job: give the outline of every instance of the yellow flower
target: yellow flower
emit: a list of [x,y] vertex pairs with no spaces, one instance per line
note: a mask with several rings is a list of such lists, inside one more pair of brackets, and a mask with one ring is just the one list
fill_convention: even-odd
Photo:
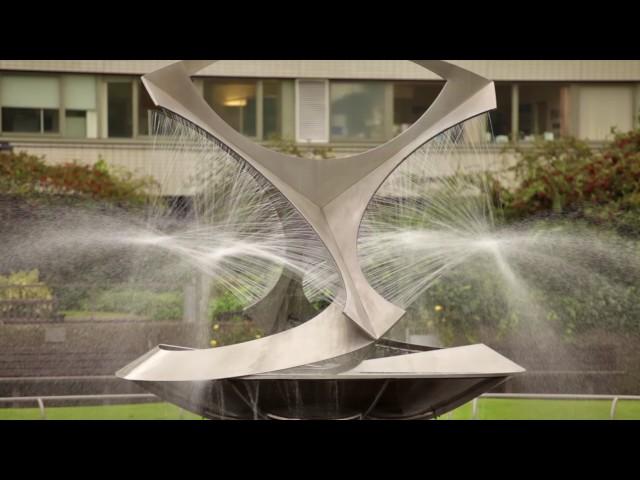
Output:
[[434,309],[437,312],[439,312],[443,310],[443,307],[440,305],[436,305]]
[[261,338],[261,335],[260,334],[256,334],[255,337],[256,339]]
[[214,324],[213,326],[213,330],[218,330],[220,328],[219,324]]
[[218,343],[217,340],[213,339],[210,342],[210,344],[212,347],[216,347]]

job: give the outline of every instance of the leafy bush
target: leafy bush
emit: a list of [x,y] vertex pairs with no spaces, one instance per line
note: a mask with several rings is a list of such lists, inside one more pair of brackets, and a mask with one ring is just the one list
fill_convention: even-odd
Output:
[[336,157],[330,147],[318,146],[314,147],[308,154],[305,154],[293,140],[288,139],[284,139],[276,135],[272,135],[268,140],[267,144],[269,148],[285,154],[302,158],[308,156],[315,158],[327,159]]
[[517,162],[511,170],[515,175],[516,184],[515,188],[507,188],[494,176],[492,183],[494,199],[502,209],[508,221],[521,220],[531,216],[548,213],[561,214],[570,213],[599,224],[608,224],[625,233],[640,234],[640,129],[621,134],[613,129],[614,139],[599,150],[594,150],[584,142],[574,138],[562,138],[552,141],[538,141],[529,148],[515,148]]
[[212,334],[210,344],[213,347],[228,345],[256,339],[262,337],[264,333],[261,329],[257,328],[252,322],[239,315],[236,315],[225,321],[212,324]]
[[[22,271],[14,272],[6,276],[0,275],[0,300],[49,300],[53,298],[52,292],[48,286],[39,280],[39,271],[37,269],[29,271]],[[28,288],[22,287],[27,285]]]
[[49,287],[44,283],[39,280],[39,274],[38,270],[14,272],[6,276],[0,275],[0,309],[0,317],[4,318],[29,317],[49,317],[56,316],[56,304],[52,301],[54,297]]
[[241,312],[245,305],[234,295],[229,292],[227,292],[222,295],[210,300],[209,307],[209,317],[215,322],[220,315],[226,313],[232,313]]
[[66,163],[62,165],[52,165],[45,163],[43,157],[38,157],[22,152],[18,153],[0,153],[0,193],[25,195],[42,194],[68,194],[97,199],[119,202],[143,203],[153,189],[157,188],[157,183],[151,177],[134,178],[133,174],[122,169],[109,168],[104,160],[100,160],[93,165],[83,165],[73,162]]
[[640,244],[634,239],[624,240],[607,230],[596,232],[583,222],[563,222],[546,220],[529,225],[533,235],[536,231],[552,229],[558,233],[565,231],[572,236],[589,236],[591,242],[596,242],[596,237],[611,247],[611,254],[602,258],[598,251],[577,248],[562,259],[574,270],[560,264],[556,268],[530,261],[524,263],[517,255],[508,262],[521,285],[515,285],[502,275],[491,256],[476,256],[457,266],[437,280],[408,310],[408,317],[404,324],[414,333],[437,333],[446,345],[499,340],[514,334],[542,335],[546,331],[568,341],[583,333],[597,329],[613,333],[640,334],[640,291],[638,261],[629,266],[628,258],[640,257]]
[[256,327],[250,319],[243,314],[242,310],[246,305],[229,292],[226,292],[216,298],[210,300],[209,307],[209,317],[211,320],[211,332],[210,345],[213,347],[233,344],[259,338],[263,335],[263,331]]
[[574,138],[562,138],[552,141],[539,141],[530,146],[516,148],[516,163],[509,171],[514,181],[507,183],[500,175],[489,174],[487,184],[503,223],[510,227],[525,222],[532,235],[537,231],[552,229],[576,239],[587,238],[591,241],[602,241],[610,255],[601,259],[594,250],[576,248],[566,260],[571,267],[584,268],[583,274],[571,273],[562,266],[552,269],[530,264],[517,273],[526,287],[523,299],[507,289],[508,285],[500,276],[491,260],[476,259],[463,263],[434,283],[410,309],[405,324],[415,333],[437,332],[445,343],[484,341],[524,331],[529,328],[550,329],[567,339],[594,329],[612,332],[640,334],[640,291],[636,259],[640,256],[640,150],[640,130],[623,133],[613,131],[615,138],[599,149],[593,149],[586,143]]
[[125,312],[147,317],[157,320],[181,320],[183,316],[183,295],[179,292],[156,292],[148,290],[139,290],[119,288],[101,292],[91,299],[86,299],[82,306],[84,310],[110,312]]

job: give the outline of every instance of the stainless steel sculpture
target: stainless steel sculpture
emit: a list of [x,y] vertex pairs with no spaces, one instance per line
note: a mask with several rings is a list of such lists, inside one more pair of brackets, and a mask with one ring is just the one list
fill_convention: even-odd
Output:
[[[494,83],[445,61],[418,61],[414,62],[447,80],[443,90],[425,114],[407,130],[379,147],[350,157],[324,160],[291,157],[262,147],[233,129],[212,110],[189,78],[212,61],[181,61],[144,76],[143,82],[155,104],[215,138],[272,184],[299,212],[321,239],[334,261],[344,285],[344,307],[334,303],[314,318],[295,328],[253,341],[212,349],[195,350],[161,345],[119,371],[118,376],[133,381],[184,407],[212,418],[407,418],[435,416],[452,409],[524,369],[483,345],[443,349],[421,348],[382,340],[383,336],[406,312],[379,295],[369,284],[360,268],[357,255],[357,239],[361,220],[372,197],[389,175],[415,150],[443,131],[496,107]],[[285,400],[292,385],[305,400],[292,405]],[[322,406],[330,404],[335,412],[324,411]],[[330,391],[338,400],[328,400]]]

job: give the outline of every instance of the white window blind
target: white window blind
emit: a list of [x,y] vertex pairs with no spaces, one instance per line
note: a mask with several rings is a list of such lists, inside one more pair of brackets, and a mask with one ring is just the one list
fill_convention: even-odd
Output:
[[3,107],[24,108],[33,108],[56,109],[60,107],[59,79],[51,77],[2,75],[2,95],[1,104]]
[[329,141],[328,108],[328,82],[325,80],[297,80],[297,113],[296,140],[301,143],[326,143]]
[[580,86],[578,107],[579,111],[578,125],[580,138],[592,140],[602,140],[611,136],[610,127],[614,127],[624,132],[632,129],[634,116],[633,105],[633,88],[625,85],[586,85]]
[[82,75],[72,75],[64,77],[63,83],[65,108],[71,110],[96,110],[96,81],[94,76]]

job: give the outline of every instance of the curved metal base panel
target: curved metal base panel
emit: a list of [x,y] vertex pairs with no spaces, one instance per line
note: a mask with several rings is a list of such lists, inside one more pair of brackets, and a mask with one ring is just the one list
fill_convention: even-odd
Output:
[[[166,400],[209,419],[426,419],[439,416],[461,405],[501,383],[511,375],[523,371],[520,367],[483,345],[470,346],[410,353],[366,360],[354,368],[338,374],[315,373],[311,370],[283,372],[220,380],[185,382],[135,382],[140,386]],[[399,353],[400,349],[387,346],[387,349]]]

